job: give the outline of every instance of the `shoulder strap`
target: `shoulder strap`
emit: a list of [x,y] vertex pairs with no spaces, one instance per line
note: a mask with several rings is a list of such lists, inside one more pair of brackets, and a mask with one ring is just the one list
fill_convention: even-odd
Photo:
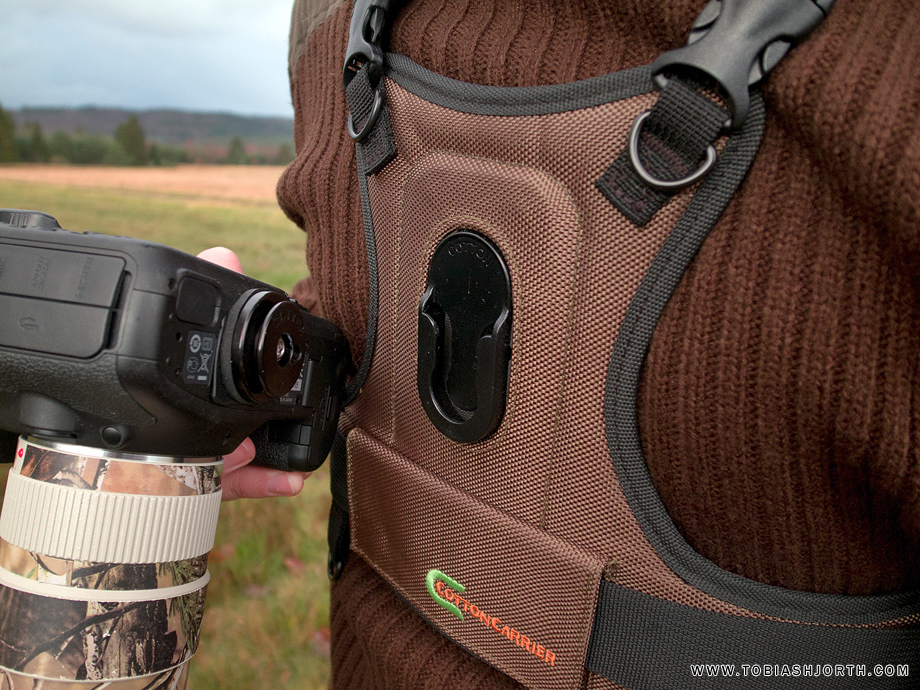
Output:
[[796,42],[802,39],[824,19],[835,0],[711,0],[694,23],[687,45],[667,52],[652,64],[653,78],[662,95],[654,107],[636,118],[629,137],[629,144],[598,180],[597,187],[613,205],[639,226],[645,225],[677,192],[698,182],[712,170],[716,161],[715,142],[729,130],[737,131],[747,119],[750,109],[750,90],[758,85]]

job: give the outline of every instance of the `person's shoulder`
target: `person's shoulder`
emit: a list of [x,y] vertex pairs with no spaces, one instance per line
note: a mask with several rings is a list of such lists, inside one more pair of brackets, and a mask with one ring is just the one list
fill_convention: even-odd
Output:
[[305,45],[309,36],[345,4],[347,0],[294,0],[289,42],[289,66],[292,71],[298,60],[303,53]]

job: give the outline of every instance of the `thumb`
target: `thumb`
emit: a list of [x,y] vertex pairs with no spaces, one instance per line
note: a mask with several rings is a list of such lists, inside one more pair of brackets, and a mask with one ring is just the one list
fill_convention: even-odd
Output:
[[241,262],[235,253],[231,250],[224,247],[213,247],[200,252],[197,257],[229,269],[239,273],[243,273]]

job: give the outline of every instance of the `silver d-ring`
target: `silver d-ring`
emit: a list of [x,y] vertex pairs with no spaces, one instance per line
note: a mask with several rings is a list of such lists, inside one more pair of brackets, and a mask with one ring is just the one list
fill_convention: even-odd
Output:
[[374,92],[374,99],[369,117],[364,124],[360,132],[355,133],[352,115],[353,114],[349,113],[347,124],[348,134],[356,143],[362,141],[368,137],[377,121],[382,110],[383,102],[383,87],[382,82]]
[[718,154],[712,144],[707,148],[706,159],[697,171],[686,177],[672,181],[661,180],[654,177],[645,169],[639,157],[639,136],[643,122],[652,112],[646,111],[636,117],[629,134],[628,149],[629,160],[637,174],[647,186],[659,192],[670,193],[691,185],[697,182],[708,174],[716,162]]

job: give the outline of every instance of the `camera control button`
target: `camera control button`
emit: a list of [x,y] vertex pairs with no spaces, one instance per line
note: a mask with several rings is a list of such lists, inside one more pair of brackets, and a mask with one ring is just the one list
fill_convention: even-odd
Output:
[[179,285],[176,306],[176,317],[184,322],[197,325],[206,326],[211,325],[214,321],[220,294],[218,288],[211,284],[185,275]]
[[31,210],[7,209],[0,209],[0,222],[9,224],[15,227],[44,229],[47,230],[58,230],[62,229],[56,218],[47,213]]

